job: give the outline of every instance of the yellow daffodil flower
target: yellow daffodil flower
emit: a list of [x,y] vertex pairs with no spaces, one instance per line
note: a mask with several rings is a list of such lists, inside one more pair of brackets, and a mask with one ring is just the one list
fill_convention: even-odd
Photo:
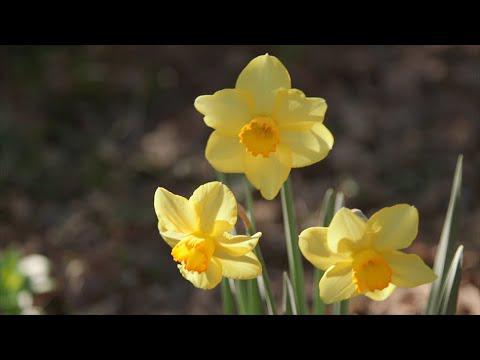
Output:
[[270,200],[276,197],[282,185],[287,179],[291,169],[308,166],[325,158],[332,148],[334,141],[332,134],[323,124],[327,105],[324,99],[306,97],[302,91],[291,88],[290,76],[286,68],[276,57],[267,54],[255,58],[243,69],[238,78],[234,89],[226,89],[218,91],[212,95],[205,95],[197,97],[194,104],[196,109],[203,114],[206,125],[216,130],[210,135],[206,148],[205,155],[210,164],[219,172],[228,173],[244,173],[255,188],[259,189],[263,197]]
[[234,279],[252,279],[260,275],[262,271],[261,265],[252,250],[256,245],[261,235],[260,231],[252,236],[239,235],[235,236],[230,233],[237,221],[237,205],[234,195],[226,186],[219,182],[211,182],[198,187],[189,199],[174,194],[163,188],[158,188],[155,193],[154,200],[154,206],[158,221],[158,228],[163,239],[173,248],[171,254],[173,258],[178,264],[181,275],[198,288],[211,289],[218,285],[223,276]]
[[314,227],[304,230],[299,237],[299,246],[304,257],[316,267],[325,271],[319,283],[320,296],[325,303],[332,303],[347,299],[361,294],[378,301],[386,299],[393,292],[396,287],[411,288],[434,281],[436,276],[420,257],[414,254],[408,254],[398,251],[409,246],[417,236],[418,226],[418,213],[415,207],[405,204],[401,204],[385,208],[377,212],[368,220],[346,208],[340,209],[335,215],[329,227]]

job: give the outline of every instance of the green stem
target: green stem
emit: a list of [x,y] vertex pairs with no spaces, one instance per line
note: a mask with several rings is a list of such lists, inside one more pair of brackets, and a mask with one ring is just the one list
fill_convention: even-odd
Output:
[[333,315],[348,315],[349,313],[349,300],[344,300],[333,304]]
[[238,311],[240,315],[247,315],[248,313],[248,291],[247,282],[243,280],[236,280],[235,283],[236,293],[237,305]]
[[[328,227],[334,214],[335,210],[335,195],[334,190],[330,188],[325,193],[322,203],[320,215],[320,226],[324,227]],[[325,272],[321,270],[316,268],[314,270],[313,297],[313,313],[318,315],[325,314],[326,306],[320,297],[319,290],[319,283],[324,273]]]
[[228,181],[227,174],[220,172],[216,171],[216,174],[217,180],[228,186]]
[[[275,305],[268,272],[261,250],[260,245],[257,245],[254,251],[262,266],[261,282],[256,281],[260,290],[263,290],[264,295],[267,306],[267,311],[269,315],[276,315],[276,307]],[[246,205],[247,209],[247,215],[250,221],[250,226],[246,231],[251,235],[257,232],[255,217],[254,216],[253,202],[252,189],[250,184],[246,178],[244,178],[245,188]]]
[[282,187],[281,194],[282,209],[285,233],[289,267],[290,277],[292,281],[297,304],[298,313],[301,315],[306,313],[306,304],[304,292],[304,281],[303,266],[298,245],[298,237],[296,221],[295,208],[292,191],[290,176]]
[[[242,315],[249,314],[251,309],[255,304],[250,301],[250,292],[253,291],[247,281],[243,280],[230,281],[226,279],[223,279],[222,284],[222,302],[224,305],[224,309],[230,310],[231,306],[229,303],[230,299],[229,300],[230,294],[235,300],[237,309],[239,314]],[[220,172],[216,171],[217,180],[223,183],[228,186],[228,179],[227,174]],[[235,297],[231,292],[231,286],[235,288]],[[227,289],[230,289],[230,293],[229,293]]]
[[324,271],[315,268],[314,270],[313,277],[313,302],[312,300],[313,306],[313,314],[318,315],[323,315],[325,312],[326,305],[325,304],[322,300],[319,295],[319,283],[324,273]]
[[250,280],[246,280],[247,284],[248,292],[248,315],[260,315],[264,314],[265,309],[264,308],[264,303],[263,305],[261,293],[259,287],[260,286],[257,279]]
[[262,273],[261,278],[263,284],[259,284],[264,294],[265,299],[267,306],[267,313],[270,315],[276,315],[277,313],[272,290],[271,289],[271,285],[268,271],[264,260],[263,255],[259,246],[258,245],[254,251],[262,266]]
[[[333,314],[336,315],[348,315],[349,311],[349,300],[344,300],[333,304]],[[337,192],[335,199],[334,213],[332,216],[336,213],[344,206],[345,202],[345,197],[343,192]]]
[[231,315],[235,314],[235,310],[234,299],[232,291],[229,284],[228,279],[224,278],[223,277],[221,284],[221,289],[223,308],[223,313],[226,315]]
[[251,233],[255,233],[257,229],[256,222],[254,215],[254,203],[252,193],[252,188],[247,178],[245,177],[244,176],[245,194],[245,198],[247,214],[249,218],[251,224],[250,229],[246,230],[253,232]]

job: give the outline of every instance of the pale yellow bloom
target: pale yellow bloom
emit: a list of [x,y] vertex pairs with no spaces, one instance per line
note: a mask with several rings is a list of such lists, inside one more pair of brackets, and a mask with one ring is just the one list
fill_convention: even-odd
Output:
[[234,279],[252,279],[260,275],[262,271],[261,265],[253,251],[261,235],[260,231],[252,236],[238,235],[233,235],[229,232],[234,229],[237,219],[237,205],[234,195],[226,186],[219,182],[211,182],[198,187],[189,199],[174,194],[163,188],[157,188],[154,198],[154,206],[158,221],[158,228],[163,239],[173,248],[171,253],[174,261],[178,262],[180,273],[196,287],[204,289],[211,289],[218,285],[223,276]]
[[290,76],[287,70],[277,58],[267,54],[253,59],[243,70],[239,76],[234,89],[226,89],[218,91],[212,95],[199,96],[195,101],[195,108],[203,114],[206,125],[214,129],[207,143],[205,155],[210,164],[218,171],[226,173],[244,173],[255,188],[259,189],[263,197],[270,200],[277,195],[282,185],[287,179],[291,169],[308,166],[324,159],[332,148],[334,141],[332,134],[323,124],[324,117],[327,107],[325,100],[320,98],[308,98],[299,90],[291,88]]
[[335,215],[329,227],[314,227],[304,230],[299,237],[299,246],[304,257],[315,266],[325,272],[319,284],[320,295],[325,303],[332,303],[363,294],[374,300],[383,300],[390,296],[396,287],[411,288],[434,281],[436,276],[420,257],[414,254],[408,254],[398,251],[409,246],[417,236],[418,226],[418,213],[415,207],[404,204],[400,204],[382,209],[367,220],[346,208],[340,209]]

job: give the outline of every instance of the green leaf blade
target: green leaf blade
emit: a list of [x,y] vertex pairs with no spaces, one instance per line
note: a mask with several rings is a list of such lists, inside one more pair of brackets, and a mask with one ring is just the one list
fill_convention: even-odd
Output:
[[455,315],[456,312],[458,296],[462,273],[463,253],[463,245],[460,245],[457,250],[453,258],[445,279],[444,285],[441,292],[441,297],[439,309],[439,313],[442,315]]
[[285,271],[283,274],[283,315],[297,315],[298,313],[294,289],[290,280],[287,273]]
[[426,310],[426,314],[432,315],[439,313],[440,307],[441,291],[445,281],[448,269],[449,269],[453,256],[455,245],[455,239],[457,234],[458,226],[459,212],[461,197],[462,176],[463,166],[463,155],[458,156],[455,173],[452,186],[449,204],[442,231],[438,248],[435,258],[433,270],[438,277],[436,281],[432,283]]

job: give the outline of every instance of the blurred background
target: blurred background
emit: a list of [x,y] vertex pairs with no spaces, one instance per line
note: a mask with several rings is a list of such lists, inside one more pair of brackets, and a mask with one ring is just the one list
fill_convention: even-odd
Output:
[[[403,202],[415,205],[420,211],[419,237],[412,247],[431,266],[447,208],[457,154],[464,153],[464,182],[459,241],[465,245],[464,270],[458,308],[460,314],[480,314],[480,46],[241,46],[0,46],[0,279],[20,292],[22,281],[5,273],[9,262],[37,253],[44,257],[29,263],[51,273],[51,286],[25,300],[36,312],[52,314],[221,314],[220,290],[199,291],[181,277],[170,255],[170,249],[159,236],[152,197],[158,185],[188,197],[199,184],[215,179],[215,173],[202,155],[210,131],[192,105],[196,96],[233,86],[240,71],[254,57],[267,52],[280,58],[291,74],[293,86],[301,89],[309,96],[325,97],[329,106],[325,123],[337,140],[330,155],[320,163],[292,172],[299,230],[317,224],[322,195],[330,186],[345,192],[348,207],[361,209],[368,215],[383,207]],[[259,228],[264,234],[260,243],[273,280],[275,296],[281,298],[281,270],[288,269],[279,198],[268,203],[255,193],[255,210]],[[351,302],[352,312],[359,314],[414,314],[422,312],[427,300],[428,285],[409,290],[397,290],[388,301],[377,303],[358,298]],[[232,187],[241,203],[243,188],[234,176]],[[312,291],[311,267],[305,263],[308,294]],[[15,312],[4,308],[1,313]]]

